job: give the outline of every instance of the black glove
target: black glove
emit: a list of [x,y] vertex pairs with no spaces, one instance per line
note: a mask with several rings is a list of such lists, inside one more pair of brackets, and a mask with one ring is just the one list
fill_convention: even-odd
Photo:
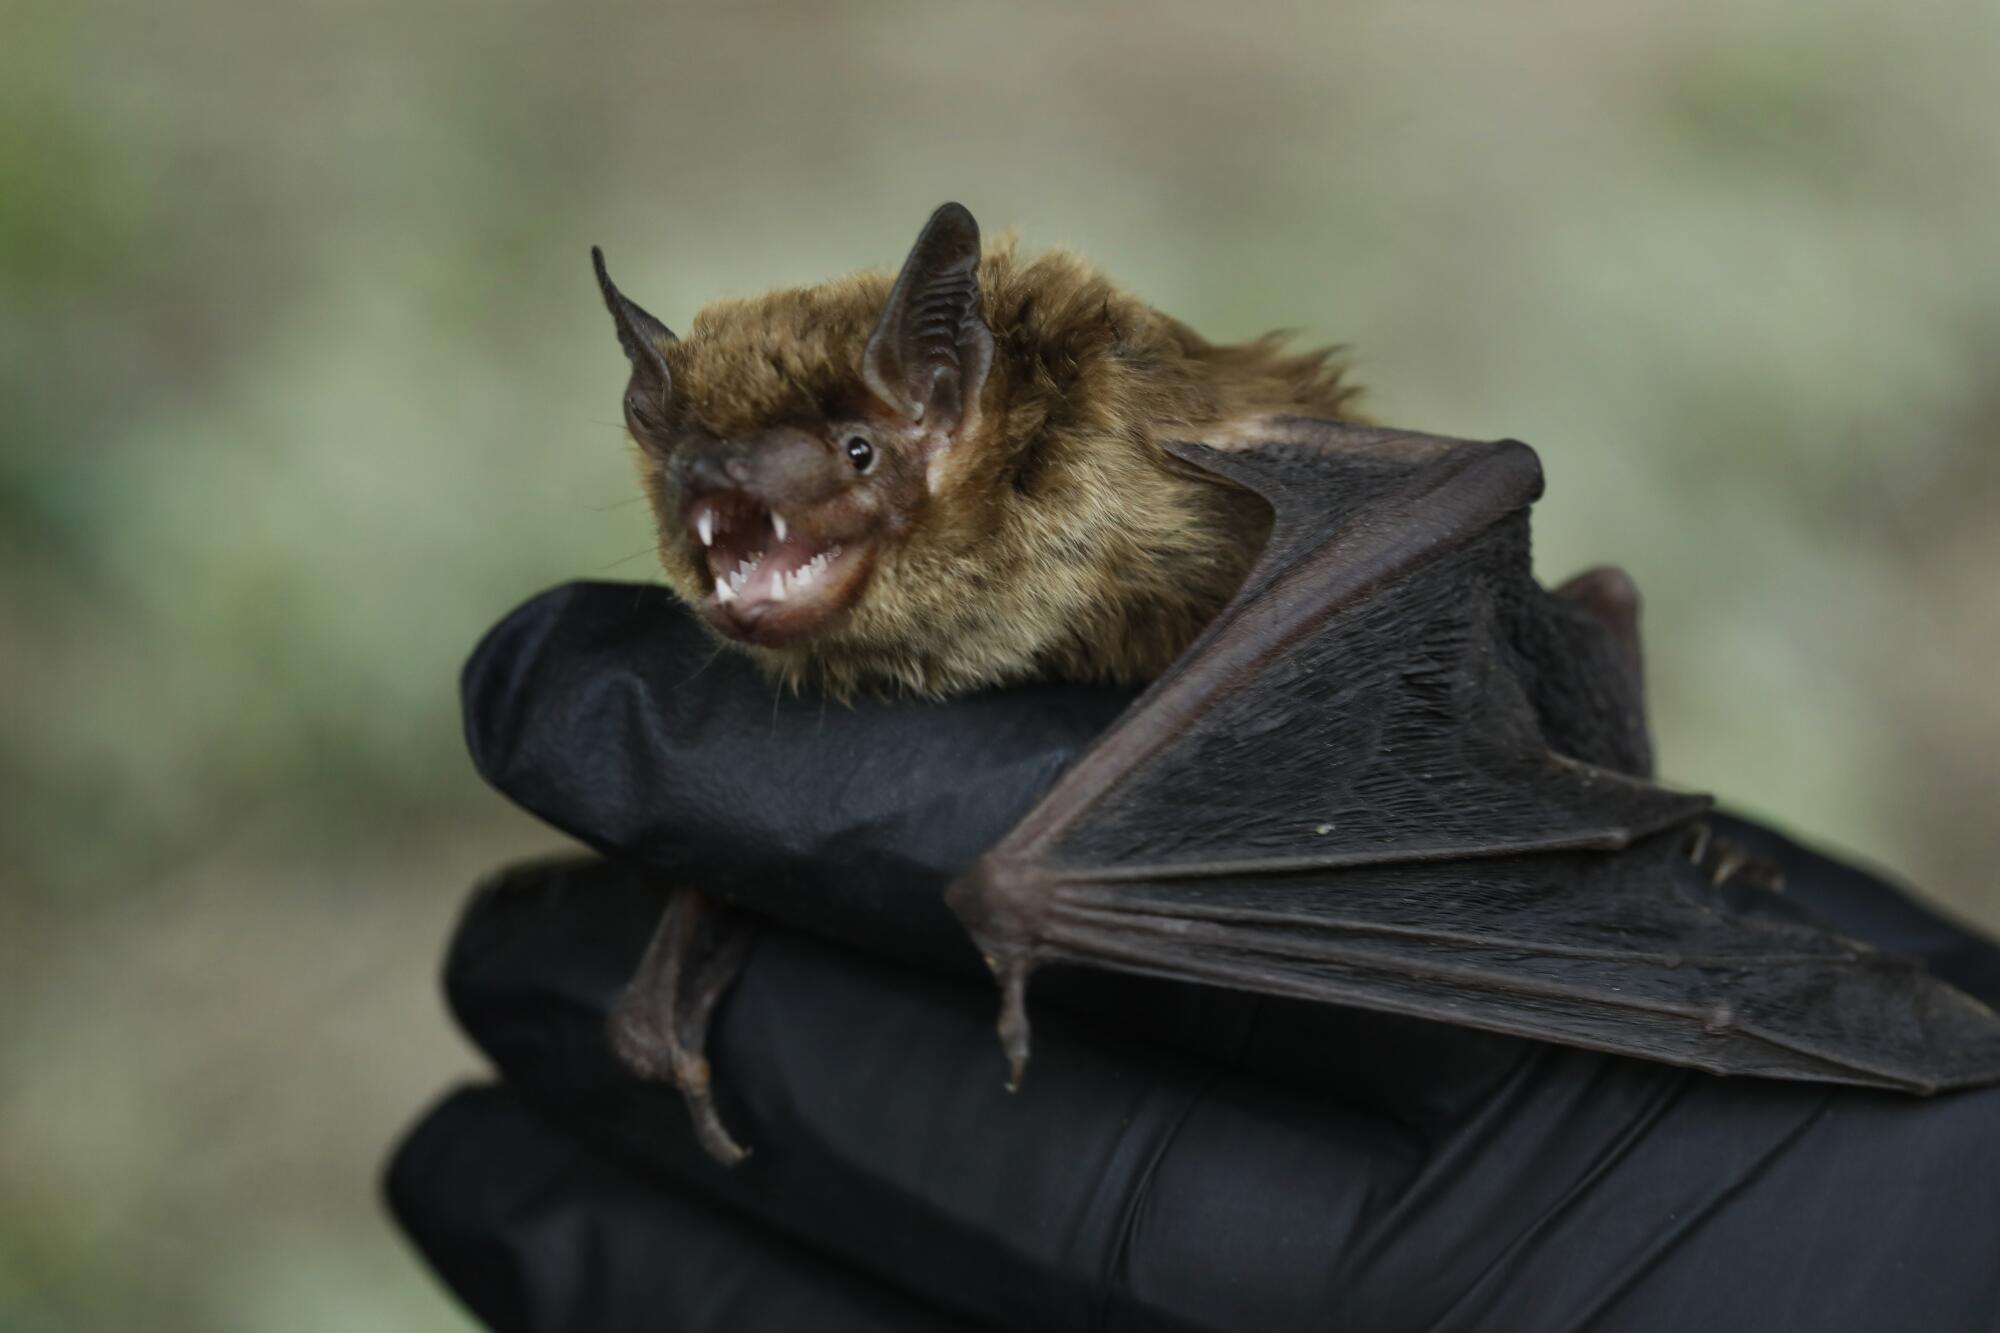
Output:
[[[468,737],[480,769],[506,793],[605,855],[514,869],[477,893],[453,944],[445,984],[457,1017],[500,1069],[499,1084],[454,1092],[410,1133],[388,1172],[391,1207],[433,1265],[497,1329],[1181,1328],[1200,1329],[1991,1329],[2000,1317],[2000,1089],[1935,1098],[1731,1079],[1386,1016],[1093,973],[1044,971],[1031,989],[1037,1044],[1024,1091],[1005,1093],[992,982],[937,896],[1126,702],[1118,692],[1044,686],[940,705],[827,705],[774,695],[747,663],[715,651],[662,590],[578,584],[531,602],[492,633],[466,671]],[[610,1057],[603,1025],[674,883],[693,885],[775,918],[721,1012],[710,1045],[724,1115],[755,1155],[731,1171],[700,1154],[675,1090],[631,1079]],[[1720,831],[1783,863],[1790,889],[1770,910],[1798,912],[1929,964],[1988,1003],[2000,992],[2000,951],[1936,919],[1880,883],[1747,824],[1720,820]]]

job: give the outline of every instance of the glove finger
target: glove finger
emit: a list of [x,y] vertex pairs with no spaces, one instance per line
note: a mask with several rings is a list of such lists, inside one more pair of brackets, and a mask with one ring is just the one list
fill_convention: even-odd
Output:
[[480,774],[516,803],[588,843],[833,939],[983,976],[975,953],[939,893],[1025,814],[1059,772],[1124,709],[1132,691],[1069,685],[1031,685],[952,701],[859,699],[848,705],[778,690],[743,655],[720,652],[683,603],[658,586],[577,582],[526,602],[487,634],[464,668],[462,692],[468,746]]
[[504,1086],[459,1089],[431,1110],[408,1134],[389,1165],[383,1188],[392,1213],[443,1280],[486,1326],[511,1333],[600,1333],[668,1327],[693,1333],[764,1329],[937,1331],[971,1326],[922,1305],[881,1281],[807,1251],[794,1242],[657,1180],[638,1179],[536,1115]]

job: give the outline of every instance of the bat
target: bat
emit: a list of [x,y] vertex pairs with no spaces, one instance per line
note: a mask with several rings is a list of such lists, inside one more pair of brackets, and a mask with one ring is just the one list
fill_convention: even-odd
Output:
[[[1353,388],[1331,353],[1288,354],[1277,339],[1215,346],[1067,255],[1020,262],[1009,247],[983,248],[970,213],[948,204],[934,213],[900,272],[704,308],[684,341],[622,295],[593,251],[598,281],[632,368],[625,401],[668,583],[727,648],[750,654],[778,681],[842,696],[877,688],[944,696],[1030,679],[1150,682],[1149,689],[946,896],[1002,986],[1000,1035],[1015,1086],[1029,1057],[1026,983],[1042,964],[1080,965],[1375,1009],[1725,1072],[1925,1091],[2000,1078],[2000,1019],[1919,967],[1808,925],[1733,910],[1717,883],[1756,883],[1756,868],[1704,834],[1706,800],[1652,783],[1633,585],[1601,568],[1548,592],[1530,572],[1527,510],[1542,488],[1533,450],[1379,428],[1356,419]],[[680,1086],[710,1154],[735,1162],[744,1152],[715,1115],[703,1047],[712,1011],[745,955],[748,926],[691,887],[677,894],[612,1024],[612,1041],[631,1068]]]

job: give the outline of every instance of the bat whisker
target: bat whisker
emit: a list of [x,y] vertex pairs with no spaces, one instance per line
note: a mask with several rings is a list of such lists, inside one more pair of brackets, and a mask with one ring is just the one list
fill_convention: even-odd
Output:
[[722,657],[727,650],[726,645],[718,645],[712,653],[692,672],[685,679],[684,684],[691,683]]
[[626,556],[597,567],[596,572],[603,572],[623,565],[631,561],[653,553],[655,548],[650,545]]

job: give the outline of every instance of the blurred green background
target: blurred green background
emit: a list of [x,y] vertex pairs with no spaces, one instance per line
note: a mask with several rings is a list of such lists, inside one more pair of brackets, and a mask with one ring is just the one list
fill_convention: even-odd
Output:
[[897,261],[931,206],[955,197],[1029,245],[1073,244],[1160,305],[1225,340],[1282,325],[1353,345],[1376,412],[1401,425],[1534,442],[1551,476],[1536,528],[1545,577],[1615,559],[1642,585],[1663,772],[1905,876],[1960,916],[2000,926],[1995,844],[2000,642],[2000,10],[1986,0],[1304,5],[607,4],[5,0],[0,47],[0,959],[0,1327],[46,1329],[463,1329],[465,1320],[404,1252],[375,1205],[375,1171],[395,1131],[473,1059],[447,1026],[432,981],[454,910],[481,871],[556,840],[479,787],[458,740],[454,671],[483,626],[529,593],[571,576],[650,578],[646,526],[616,424],[624,367],[587,271],[587,245],[605,244],[624,288],[675,326],[705,300]]

